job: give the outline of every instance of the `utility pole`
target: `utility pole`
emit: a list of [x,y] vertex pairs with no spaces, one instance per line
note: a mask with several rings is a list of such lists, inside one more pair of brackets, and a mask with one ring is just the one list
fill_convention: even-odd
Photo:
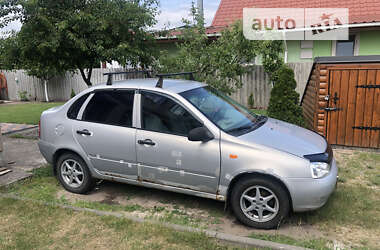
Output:
[[203,4],[203,0],[197,0],[197,8],[198,12],[202,19],[204,19],[204,11]]

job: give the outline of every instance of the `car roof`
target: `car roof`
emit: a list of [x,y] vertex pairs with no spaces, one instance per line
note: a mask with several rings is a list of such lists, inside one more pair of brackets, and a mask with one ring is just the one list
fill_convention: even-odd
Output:
[[195,81],[178,79],[163,79],[163,88],[155,87],[159,79],[157,78],[146,78],[144,79],[131,79],[127,80],[113,81],[112,85],[101,84],[93,87],[92,89],[97,89],[118,88],[118,89],[122,88],[126,88],[130,89],[131,88],[143,90],[154,90],[162,92],[179,93],[189,90],[201,87],[207,86],[207,84]]

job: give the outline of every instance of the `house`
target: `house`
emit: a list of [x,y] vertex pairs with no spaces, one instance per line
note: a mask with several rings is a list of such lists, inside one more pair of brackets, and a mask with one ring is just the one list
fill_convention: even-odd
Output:
[[[340,41],[318,40],[313,41],[297,40],[287,40],[285,46],[287,50],[286,62],[313,62],[314,58],[324,56],[350,56],[373,55],[380,55],[380,5],[378,0],[343,0],[339,1],[323,0],[306,0],[302,1],[296,0],[221,0],[220,4],[210,27],[207,27],[206,31],[209,37],[215,37],[220,36],[220,31],[237,20],[242,19],[243,15],[243,8],[341,8],[349,8],[349,40]],[[175,53],[174,46],[167,45],[177,41],[176,35],[158,39],[158,43],[162,44],[162,48],[168,50],[168,53]]]

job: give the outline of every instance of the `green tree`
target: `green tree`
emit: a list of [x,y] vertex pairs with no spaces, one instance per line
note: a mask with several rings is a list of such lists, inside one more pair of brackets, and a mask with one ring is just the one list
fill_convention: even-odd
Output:
[[155,70],[164,72],[177,71],[195,71],[197,80],[205,82],[214,87],[228,94],[230,94],[238,89],[242,87],[242,76],[246,73],[253,70],[249,65],[253,62],[256,56],[262,56],[265,71],[271,76],[283,63],[280,55],[283,49],[283,45],[281,41],[254,41],[246,39],[243,34],[242,25],[241,21],[238,21],[223,30],[217,40],[210,40],[207,35],[203,19],[197,12],[194,6],[191,10],[192,20],[183,20],[185,26],[181,29],[180,42],[177,44],[178,52],[175,56],[171,55],[161,55]]
[[[157,12],[157,0],[66,0],[62,1],[52,0],[35,0],[31,1],[19,0],[3,0],[2,5],[6,5],[13,15],[18,17],[23,25],[20,33],[36,34],[31,36],[31,40],[36,39],[34,46],[40,46],[42,50],[54,57],[57,62],[52,66],[61,65],[62,71],[68,69],[72,71],[78,69],[87,85],[92,85],[91,81],[92,69],[99,66],[102,61],[117,61],[123,65],[129,64],[136,66],[146,67],[154,60],[154,53],[152,49],[153,37],[146,29],[155,24],[155,16]],[[49,60],[43,62],[49,55],[34,59],[42,65],[48,65]],[[10,14],[3,10],[1,17]],[[28,26],[28,32],[24,31],[24,26]],[[32,62],[22,66],[33,66]],[[40,28],[37,24],[42,24],[44,28]]]
[[270,100],[268,110],[268,115],[271,117],[291,123],[301,126],[304,125],[302,109],[299,103],[299,94],[295,90],[297,84],[294,78],[294,74],[293,70],[288,67],[284,65],[279,69],[277,71],[275,77],[276,81],[273,88],[271,92]]
[[284,62],[281,55],[283,51],[283,41],[281,40],[264,40],[260,42],[259,49],[262,60],[262,63],[265,71],[269,76],[269,77],[272,82],[276,82],[277,71],[283,67],[284,63]]
[[257,54],[258,42],[244,39],[241,22],[237,22],[230,27],[222,31],[221,37],[216,40],[211,41],[207,36],[203,19],[193,7],[192,12],[193,16],[193,21],[184,20],[185,28],[181,30],[180,43],[177,44],[179,51],[176,56],[172,56],[164,55],[160,57],[156,70],[165,72],[176,71],[195,71],[197,80],[203,81],[216,88],[226,93],[231,93],[242,86],[242,82],[241,75],[252,69],[242,64],[252,62]]
[[18,41],[16,33],[12,33],[7,37],[0,38],[0,68],[3,70],[10,70],[19,69],[21,62],[19,44],[18,46]]
[[31,2],[25,2],[23,6],[24,18],[28,20],[23,24],[19,33],[15,33],[3,40],[0,50],[1,50],[0,62],[3,69],[13,70],[16,69],[25,69],[28,75],[34,76],[42,80],[44,84],[45,101],[49,102],[48,91],[48,81],[55,76],[61,75],[73,68],[63,60],[60,60],[60,37],[54,25],[46,15],[37,15],[36,12],[40,13],[39,6]]

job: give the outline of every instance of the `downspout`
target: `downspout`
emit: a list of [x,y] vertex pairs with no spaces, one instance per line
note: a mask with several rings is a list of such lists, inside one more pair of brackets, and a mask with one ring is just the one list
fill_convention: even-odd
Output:
[[288,63],[288,49],[286,39],[285,33],[283,30],[282,34],[283,34],[284,50],[284,62],[285,64]]

